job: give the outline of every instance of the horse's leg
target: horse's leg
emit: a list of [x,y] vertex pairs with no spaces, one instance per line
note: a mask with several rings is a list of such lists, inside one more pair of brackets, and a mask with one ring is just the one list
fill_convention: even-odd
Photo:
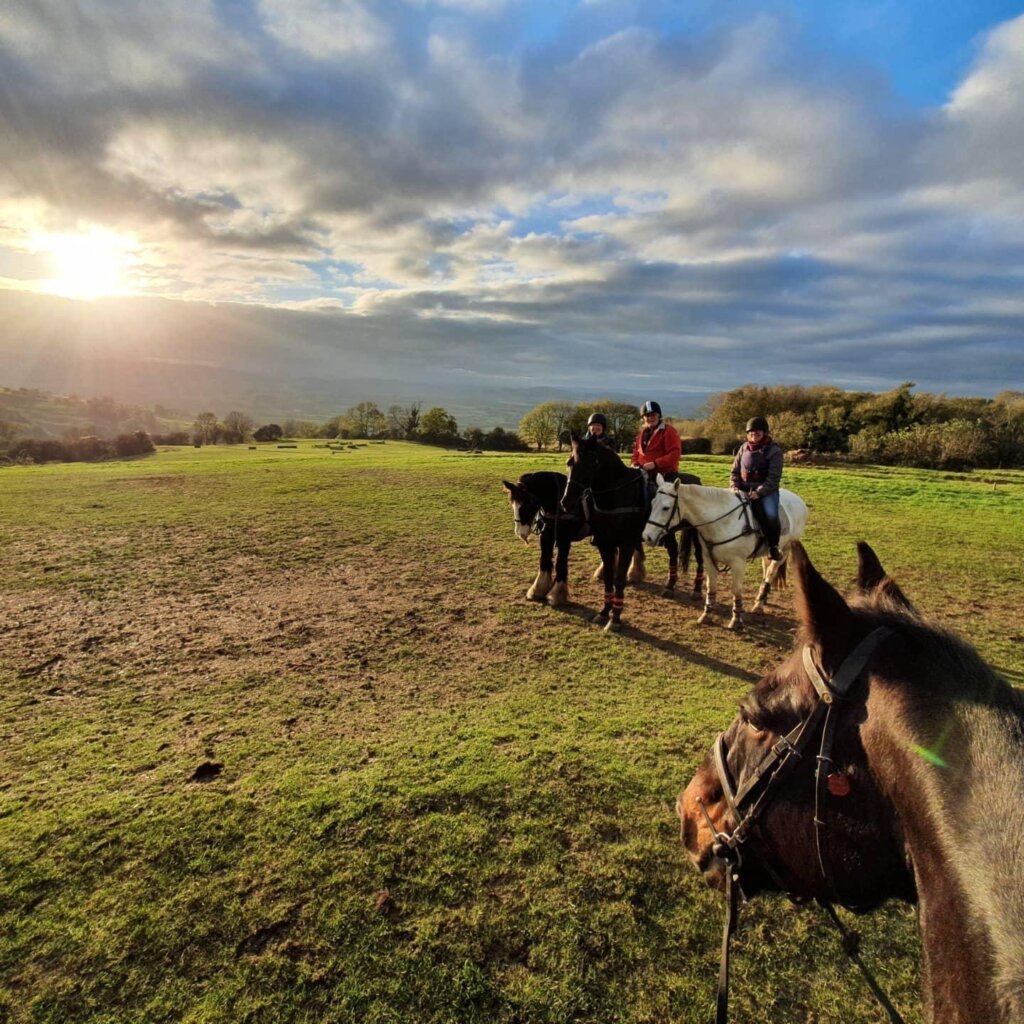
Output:
[[628,545],[619,545],[620,557],[624,558],[631,557],[626,578],[629,583],[636,584],[642,583],[646,577],[645,554],[642,543],[637,543],[631,553]]
[[554,529],[547,528],[540,533],[540,558],[539,569],[536,579],[526,592],[526,596],[528,600],[543,602],[552,587],[553,552],[555,543]]
[[679,556],[679,546],[675,534],[670,532],[665,535],[664,545],[668,553],[669,561],[669,574],[663,592],[663,596],[668,596],[674,592],[678,578]]
[[762,580],[757,593],[755,601],[751,609],[752,613],[762,613],[765,609],[771,590],[772,581],[774,574],[771,567],[774,563],[768,557],[762,557],[761,561],[762,571]]
[[591,619],[595,624],[604,625],[609,622],[609,617],[612,611],[614,595],[614,584],[616,564],[616,548],[606,543],[599,546],[602,560],[602,575],[604,583],[604,603],[602,609]]
[[705,585],[705,599],[703,611],[698,618],[698,624],[706,624],[711,620],[717,596],[717,588],[719,575],[713,554],[708,556],[707,573]]
[[763,567],[763,579],[752,611],[757,612],[763,611],[767,604],[773,585],[777,585],[781,588],[785,584],[786,572],[785,567],[789,552],[787,548],[782,551],[783,556],[782,560],[774,561],[766,557],[762,559]]
[[736,632],[740,632],[744,629],[743,614],[743,579],[745,567],[745,560],[741,558],[731,560],[730,569],[732,580],[733,597],[732,614],[727,628]]
[[611,616],[604,629],[609,632],[618,632],[622,629],[621,619],[624,603],[624,592],[627,579],[628,562],[631,552],[636,550],[633,539],[619,544],[618,549],[618,557],[614,573]]
[[[687,545],[692,546],[695,553],[696,567],[692,591],[695,597],[700,597],[705,582],[704,561],[704,553],[703,546],[695,528],[685,527],[684,534]],[[688,567],[684,564],[684,570]]]
[[553,607],[560,607],[569,604],[571,600],[568,585],[568,566],[571,543],[571,537],[558,537],[557,550],[557,555],[555,563],[555,583],[547,598],[548,604]]

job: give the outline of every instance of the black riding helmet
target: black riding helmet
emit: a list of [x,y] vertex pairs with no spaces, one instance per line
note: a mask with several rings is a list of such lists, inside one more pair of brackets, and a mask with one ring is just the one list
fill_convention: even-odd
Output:
[[599,424],[607,431],[607,421],[605,415],[599,412],[596,412],[591,414],[587,422],[588,427],[595,424]]
[[764,417],[758,416],[748,420],[745,428],[745,432],[758,431],[769,433],[769,423]]
[[640,411],[642,416],[652,413],[656,413],[660,416],[663,414],[659,403],[654,401],[648,401],[643,404]]

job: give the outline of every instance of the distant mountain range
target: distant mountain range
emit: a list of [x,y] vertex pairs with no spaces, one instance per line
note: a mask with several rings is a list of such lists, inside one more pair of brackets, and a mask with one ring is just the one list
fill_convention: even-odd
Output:
[[362,337],[344,319],[314,313],[144,299],[75,302],[20,292],[0,291],[0,387],[38,389],[58,395],[76,395],[150,407],[161,405],[190,417],[207,410],[222,417],[231,410],[243,411],[260,423],[293,419],[323,422],[361,401],[374,401],[382,411],[419,400],[423,409],[442,405],[464,429],[471,426],[515,428],[525,412],[548,399],[581,402],[601,398],[638,403],[647,398],[657,398],[670,416],[689,417],[713,394],[652,389],[651,394],[614,393],[589,387],[504,385],[480,371],[453,372],[415,343]]

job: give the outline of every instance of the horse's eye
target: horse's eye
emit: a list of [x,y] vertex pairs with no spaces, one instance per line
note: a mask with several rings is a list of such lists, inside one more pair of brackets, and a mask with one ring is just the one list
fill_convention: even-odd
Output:
[[749,711],[743,709],[740,714],[740,718],[743,724],[747,729],[755,738],[759,739],[765,735],[766,730]]

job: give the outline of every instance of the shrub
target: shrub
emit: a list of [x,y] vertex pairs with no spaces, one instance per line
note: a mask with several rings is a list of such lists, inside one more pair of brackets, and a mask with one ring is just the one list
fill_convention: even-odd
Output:
[[683,455],[698,455],[711,454],[712,448],[711,439],[706,437],[681,437],[681,450]]
[[147,432],[142,430],[118,435],[113,442],[114,451],[118,456],[123,457],[152,453],[155,449],[152,440]]

